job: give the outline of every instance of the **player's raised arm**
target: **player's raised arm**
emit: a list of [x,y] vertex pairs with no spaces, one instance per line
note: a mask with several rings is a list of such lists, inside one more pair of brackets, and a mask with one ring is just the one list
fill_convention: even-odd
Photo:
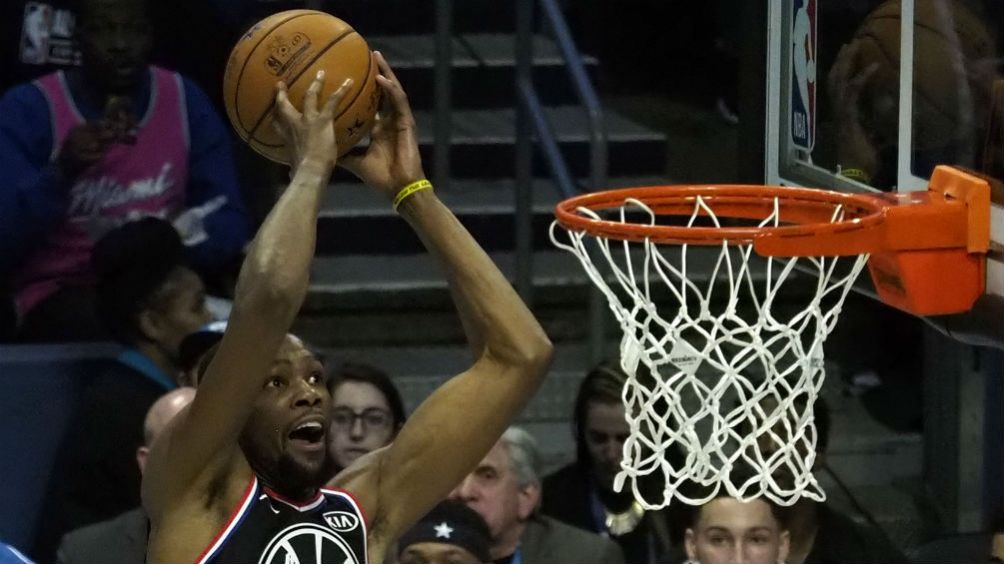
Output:
[[359,496],[372,521],[371,540],[379,543],[391,539],[442,499],[481,459],[537,389],[549,365],[552,347],[545,333],[503,275],[456,218],[424,184],[415,183],[424,179],[415,133],[415,124],[405,93],[384,59],[376,54],[383,76],[377,77],[389,104],[373,134],[370,149],[362,156],[343,157],[341,164],[396,202],[399,213],[406,219],[444,269],[476,359],[470,369],[447,382],[420,406],[391,445],[346,471],[340,484]]
[[167,503],[200,488],[209,488],[212,482],[226,472],[238,452],[238,438],[268,377],[277,352],[305,296],[309,280],[309,267],[314,253],[317,214],[335,162],[336,149],[332,118],[336,106],[350,85],[349,80],[319,108],[317,98],[324,82],[320,73],[307,91],[302,115],[287,99],[285,88],[280,86],[276,100],[277,124],[292,152],[293,173],[291,182],[264,222],[253,242],[241,270],[229,323],[218,349],[200,382],[198,394],[192,405],[175,420],[151,453],[143,486],[144,505],[155,522]]

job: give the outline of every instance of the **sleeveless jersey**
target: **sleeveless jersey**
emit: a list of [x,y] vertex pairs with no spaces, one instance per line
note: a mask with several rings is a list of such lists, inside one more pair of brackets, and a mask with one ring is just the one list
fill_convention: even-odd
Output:
[[228,522],[196,562],[202,564],[367,564],[366,545],[366,524],[360,507],[347,492],[333,490],[319,489],[315,498],[307,503],[296,503],[263,486],[254,477]]
[[[89,262],[94,243],[106,232],[126,222],[148,216],[171,218],[184,209],[188,173],[189,140],[187,110],[184,87],[180,75],[157,67],[150,67],[151,82],[148,108],[138,125],[135,145],[114,144],[107,152],[103,159],[82,173],[70,189],[65,220],[54,229],[14,276],[18,310],[22,315],[64,285],[94,282]],[[49,105],[53,138],[52,160],[56,156],[70,130],[86,122],[69,90],[62,70],[34,81],[44,95]]]

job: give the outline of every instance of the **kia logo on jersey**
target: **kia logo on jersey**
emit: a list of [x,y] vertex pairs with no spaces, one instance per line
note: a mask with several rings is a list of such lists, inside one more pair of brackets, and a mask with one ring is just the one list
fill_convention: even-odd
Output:
[[359,520],[357,516],[351,513],[340,511],[323,513],[323,518],[328,525],[337,532],[348,532],[356,529],[359,525]]

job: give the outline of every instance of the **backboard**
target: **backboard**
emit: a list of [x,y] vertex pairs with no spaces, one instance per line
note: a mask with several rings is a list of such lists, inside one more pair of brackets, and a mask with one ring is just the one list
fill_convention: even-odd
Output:
[[[952,164],[989,178],[994,200],[991,210],[991,249],[987,263],[987,293],[998,297],[979,301],[973,311],[1004,304],[1004,67],[1001,49],[992,39],[1004,28],[995,16],[979,12],[979,4],[944,0],[909,0],[878,2],[847,2],[843,0],[787,0],[769,3],[765,171],[767,184],[822,187],[846,191],[924,191],[935,164]],[[996,312],[990,317],[1004,327]]]

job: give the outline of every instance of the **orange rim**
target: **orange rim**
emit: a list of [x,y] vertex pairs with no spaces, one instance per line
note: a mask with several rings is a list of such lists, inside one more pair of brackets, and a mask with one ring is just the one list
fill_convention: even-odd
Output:
[[[885,219],[883,211],[890,205],[881,195],[850,194],[818,189],[747,185],[681,185],[677,186],[654,186],[613,190],[585,194],[568,199],[558,204],[555,213],[558,223],[570,231],[585,232],[598,237],[626,241],[649,241],[660,244],[690,244],[703,245],[756,243],[762,239],[794,240],[799,239],[824,239],[829,235],[840,234],[847,243],[846,249],[807,247],[805,255],[856,254],[869,251],[861,245],[874,236]],[[752,226],[695,227],[628,223],[591,218],[578,211],[581,207],[595,212],[621,209],[629,198],[645,203],[657,216],[689,217],[694,214],[698,196],[702,199],[718,218],[737,218],[761,221],[774,213],[776,199],[781,226],[760,227]],[[843,220],[831,221],[839,207],[843,207]],[[794,256],[801,253],[780,252]]]

